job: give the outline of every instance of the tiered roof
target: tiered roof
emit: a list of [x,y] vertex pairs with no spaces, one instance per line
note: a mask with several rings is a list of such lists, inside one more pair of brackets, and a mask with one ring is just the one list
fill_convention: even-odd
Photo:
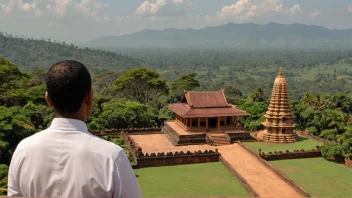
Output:
[[247,116],[248,114],[244,111],[238,109],[234,106],[228,103],[224,94],[224,90],[219,91],[207,92],[185,91],[184,95],[180,101],[180,102],[168,106],[169,110],[173,111],[178,115],[185,118],[192,118],[211,117],[234,116]]

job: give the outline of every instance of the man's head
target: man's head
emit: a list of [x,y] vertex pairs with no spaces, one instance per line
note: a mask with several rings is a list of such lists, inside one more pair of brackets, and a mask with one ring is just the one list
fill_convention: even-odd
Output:
[[52,66],[46,75],[46,85],[47,89],[46,96],[47,101],[50,106],[56,110],[57,116],[70,118],[74,118],[83,120],[87,120],[92,110],[93,96],[91,86],[91,78],[89,72],[83,64],[79,62],[70,60],[66,60],[57,63]]

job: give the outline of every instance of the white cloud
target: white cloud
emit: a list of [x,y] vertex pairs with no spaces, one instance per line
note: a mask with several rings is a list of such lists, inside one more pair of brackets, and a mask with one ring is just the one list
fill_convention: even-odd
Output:
[[319,11],[315,11],[311,13],[310,16],[312,18],[314,18],[320,15],[321,13]]
[[302,10],[299,4],[295,4],[292,8],[285,9],[283,5],[283,0],[239,0],[235,3],[230,5],[225,6],[218,12],[216,17],[206,17],[206,19],[210,21],[223,20],[248,20],[252,18],[258,17],[269,16],[280,14],[286,14],[293,15]]
[[299,4],[295,4],[292,8],[288,9],[288,13],[292,15],[296,14],[297,12],[301,11],[301,8]]
[[108,5],[99,1],[95,0],[82,0],[81,2],[76,4],[76,8],[86,14],[91,16],[95,16],[103,9],[108,6]]
[[75,12],[78,11],[82,13],[87,16],[96,16],[100,11],[108,6],[108,5],[98,0],[50,0],[46,7],[49,11],[53,11],[55,15],[59,16],[64,17],[69,9],[73,9]]
[[350,12],[352,12],[352,5],[348,6],[348,7],[347,11]]
[[134,14],[140,16],[162,16],[169,17],[182,16],[186,14],[189,10],[193,8],[193,4],[188,0],[157,0],[153,3],[152,1],[145,1],[135,10]]
[[7,3],[9,4],[0,4],[0,8],[5,14],[9,14],[16,11],[21,11],[28,12],[36,9],[36,2],[35,0],[30,3],[24,3],[23,0],[11,0]]
[[46,8],[50,11],[54,11],[55,14],[59,16],[64,16],[66,12],[66,10],[69,6],[71,4],[72,0],[49,0],[51,1],[47,4]]

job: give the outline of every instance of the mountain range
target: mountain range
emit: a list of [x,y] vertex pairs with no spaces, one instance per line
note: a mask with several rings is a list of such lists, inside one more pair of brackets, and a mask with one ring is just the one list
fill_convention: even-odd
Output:
[[138,48],[148,48],[152,47],[163,48],[237,48],[262,49],[275,48],[298,49],[350,49],[352,46],[352,29],[336,30],[338,29],[329,29],[321,26],[298,24],[285,24],[271,23],[264,25],[249,23],[239,24],[229,23],[224,25],[209,27],[201,29],[175,29],[153,30],[149,29],[134,33],[118,36],[103,36],[93,40],[86,44],[89,47],[117,48],[121,47]]

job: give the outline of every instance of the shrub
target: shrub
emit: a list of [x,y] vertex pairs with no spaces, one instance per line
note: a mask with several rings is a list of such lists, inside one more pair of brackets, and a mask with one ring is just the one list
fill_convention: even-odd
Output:
[[319,136],[320,137],[331,141],[335,141],[336,139],[337,129],[325,129],[327,130],[323,130]]
[[331,159],[331,157],[337,158],[335,157],[339,156],[342,156],[344,154],[343,147],[341,145],[333,143],[328,143],[323,145],[321,150],[322,156],[323,157],[326,159]]
[[318,130],[317,131],[316,127],[312,126],[308,128],[308,132],[312,135],[316,135],[314,136],[319,135]]
[[5,164],[0,164],[0,180],[6,177],[7,177],[8,173],[8,169],[9,167]]

